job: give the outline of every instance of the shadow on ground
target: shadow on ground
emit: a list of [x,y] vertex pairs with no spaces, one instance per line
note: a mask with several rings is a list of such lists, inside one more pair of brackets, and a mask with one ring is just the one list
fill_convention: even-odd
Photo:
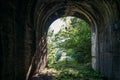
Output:
[[53,80],[52,76],[45,74],[40,74],[38,75],[33,77],[29,80]]

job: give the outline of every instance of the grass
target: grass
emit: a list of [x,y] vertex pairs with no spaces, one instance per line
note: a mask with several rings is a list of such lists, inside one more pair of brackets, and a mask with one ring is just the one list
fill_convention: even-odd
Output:
[[88,64],[87,66],[82,64],[78,64],[77,62],[73,61],[66,61],[68,62],[64,61],[61,61],[53,64],[49,64],[49,69],[46,69],[42,71],[44,74],[52,75],[53,76],[53,80],[104,80],[102,79],[103,77],[100,73],[96,72],[93,70],[92,69]]

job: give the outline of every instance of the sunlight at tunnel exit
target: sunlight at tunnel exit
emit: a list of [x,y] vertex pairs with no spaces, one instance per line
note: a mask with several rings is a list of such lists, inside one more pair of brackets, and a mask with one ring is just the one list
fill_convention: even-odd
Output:
[[63,18],[60,18],[54,21],[50,26],[49,30],[54,31],[54,34],[58,33],[62,27],[64,27],[68,24],[70,23],[70,19],[73,17],[66,17],[66,22],[61,19]]

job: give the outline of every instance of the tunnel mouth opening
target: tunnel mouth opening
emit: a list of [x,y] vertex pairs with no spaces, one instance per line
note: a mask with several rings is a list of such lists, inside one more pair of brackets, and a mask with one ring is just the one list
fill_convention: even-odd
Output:
[[[47,59],[48,59],[46,68],[40,71],[41,73],[49,75],[59,79],[62,76],[63,78],[62,79],[66,78],[64,77],[62,75],[62,74],[67,76],[68,79],[70,76],[71,74],[71,78],[74,78],[77,74],[77,78],[75,79],[80,79],[80,76],[82,75],[86,75],[84,72],[94,72],[91,74],[94,74],[95,73],[91,67],[91,48],[91,30],[87,22],[82,19],[76,17],[70,16],[66,16],[68,17],[63,17],[59,18],[52,23],[48,30],[47,35]],[[83,74],[80,75],[79,74],[83,69]],[[87,76],[83,76],[81,79],[85,78]],[[89,74],[91,73],[86,73]],[[62,44],[63,43],[65,44]]]
[[[37,33],[38,31],[37,36],[38,36],[37,38],[37,42],[39,45],[37,50],[39,55],[40,52],[40,56],[38,58],[41,60],[38,60],[37,69],[36,67],[36,72],[42,72],[40,71],[46,67],[47,66],[48,68],[48,65],[46,65],[50,62],[47,62],[47,55],[48,57],[47,51],[48,53],[47,46],[48,46],[47,41],[48,30],[50,25],[57,19],[61,18],[62,17],[72,16],[83,19],[89,26],[89,27],[91,30],[91,51],[89,52],[91,52],[90,56],[91,54],[91,59],[88,61],[91,61],[92,69],[96,70],[94,71],[99,71],[99,55],[100,55],[98,51],[98,26],[95,15],[93,15],[88,9],[91,7],[83,8],[83,5],[79,5],[76,3],[71,3],[71,2],[67,4],[62,3],[58,6],[54,6],[56,7],[53,9],[51,9],[47,11],[46,12],[45,16],[39,16],[35,18],[36,27]],[[54,5],[50,4],[48,4],[52,6]],[[42,13],[41,10],[40,13]],[[86,6],[85,4],[84,6]],[[37,20],[37,24],[36,22]]]
[[[53,22],[50,26],[48,30],[47,41],[48,45],[47,47],[48,51],[48,55],[50,53],[54,54],[59,53],[67,53],[63,55],[69,55],[72,50],[70,49],[77,49],[79,50],[77,52],[81,53],[82,51],[83,53],[84,54],[89,52],[90,56],[89,54],[89,60],[85,62],[87,62],[91,61],[91,29],[87,22],[80,18],[72,16],[66,16],[68,17],[63,17],[59,18]],[[86,47],[78,46],[80,45],[84,45]],[[53,53],[49,51],[53,51],[55,48],[55,53],[54,51]],[[80,57],[83,56],[82,57],[86,55],[81,55],[81,56],[79,54]],[[80,63],[84,62],[84,60],[80,62]],[[84,49],[84,50],[79,49],[80,48]],[[73,53],[77,53],[75,52],[77,51],[74,52],[73,50]],[[85,52],[87,50],[89,51],[87,52]],[[51,45],[51,42],[53,44]],[[54,47],[50,47],[52,46],[53,46]],[[87,48],[85,49],[83,48]],[[78,61],[79,63],[79,60]]]

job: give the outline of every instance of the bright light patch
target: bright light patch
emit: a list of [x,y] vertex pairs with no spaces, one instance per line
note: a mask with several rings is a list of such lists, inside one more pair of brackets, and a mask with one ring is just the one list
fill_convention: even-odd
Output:
[[60,19],[57,19],[57,20],[53,22],[50,26],[50,30],[54,30],[54,35],[55,33],[56,35],[57,31],[58,33],[62,26],[65,26],[65,22]]
[[61,18],[60,18],[56,20],[50,25],[50,29],[48,30],[54,30],[54,34],[58,33],[61,28],[64,27],[65,27],[72,17],[68,17],[67,16],[66,21],[61,20]]

